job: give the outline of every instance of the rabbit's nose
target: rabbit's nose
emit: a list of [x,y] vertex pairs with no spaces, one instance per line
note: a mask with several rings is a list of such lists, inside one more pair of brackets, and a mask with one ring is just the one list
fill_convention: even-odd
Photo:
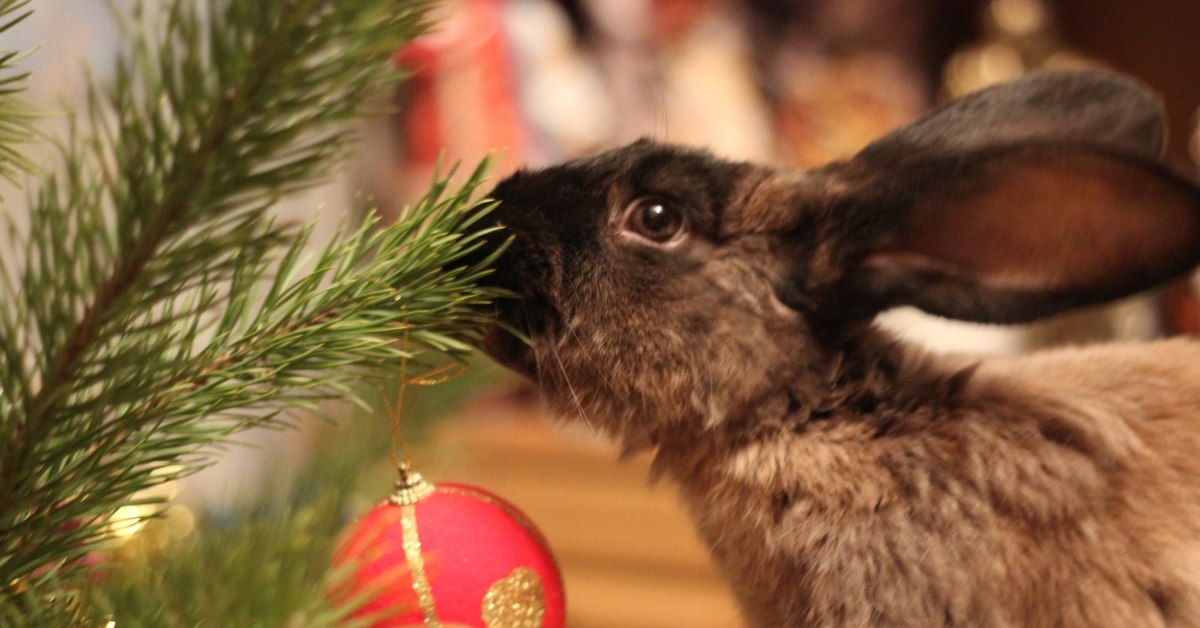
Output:
[[499,249],[504,249],[493,262],[492,267],[493,272],[484,280],[487,285],[508,290],[522,297],[527,297],[544,291],[544,287],[540,285],[549,272],[545,259],[546,255],[540,241],[518,227],[513,227],[500,223],[500,228],[485,235],[486,242],[472,253],[481,261],[494,254]]
[[[504,247],[511,237],[511,232],[502,225],[494,211],[471,225],[464,231],[463,236],[467,238],[479,239],[478,242],[471,242],[472,249],[455,262],[454,266],[474,267],[485,263],[488,259],[496,254],[497,249]],[[481,285],[491,287],[498,287],[498,278],[496,271],[502,262],[499,258],[491,263],[493,271],[479,281]]]

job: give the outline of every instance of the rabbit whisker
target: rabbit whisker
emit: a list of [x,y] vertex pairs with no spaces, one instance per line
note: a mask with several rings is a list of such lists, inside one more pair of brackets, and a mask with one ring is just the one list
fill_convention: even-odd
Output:
[[595,359],[594,353],[589,344],[584,342],[572,325],[568,322],[564,322],[563,327],[574,339],[578,348],[582,349],[581,352],[584,358],[593,368],[596,375],[604,384],[609,391],[615,391],[616,389],[611,379],[608,377],[606,369],[601,368],[600,364]]
[[580,398],[571,382],[563,363],[557,352],[552,345],[550,348],[550,354],[553,358],[561,374],[564,382],[570,394],[580,416],[592,431],[596,431],[595,427],[585,410],[581,402]]
[[[541,356],[537,343],[533,343],[530,347],[534,366],[534,371],[536,378],[536,389],[538,393],[539,401],[545,406],[547,402],[546,388]],[[521,301],[521,315],[520,319],[523,326],[526,337],[532,337],[532,327],[529,321],[528,307],[525,301]]]

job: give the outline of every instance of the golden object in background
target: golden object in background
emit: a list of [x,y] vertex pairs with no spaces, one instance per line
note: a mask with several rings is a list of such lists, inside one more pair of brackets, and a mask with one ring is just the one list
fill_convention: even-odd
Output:
[[954,54],[945,64],[943,98],[947,100],[955,99],[988,86],[1012,80],[1035,69],[1076,68],[1098,65],[1062,44],[1051,10],[1042,0],[992,0],[984,9],[982,17],[985,39]]

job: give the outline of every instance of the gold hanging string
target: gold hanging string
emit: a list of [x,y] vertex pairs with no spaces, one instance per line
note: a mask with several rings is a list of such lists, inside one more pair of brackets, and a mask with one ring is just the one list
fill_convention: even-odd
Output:
[[[406,353],[400,358],[399,369],[399,375],[395,397],[391,399],[384,396],[390,423],[390,433],[389,454],[393,467],[399,470],[402,475],[409,470],[411,463],[411,451],[401,429],[401,416],[407,382],[408,358]],[[408,329],[406,325],[403,341],[406,348],[408,344]],[[399,446],[403,448],[403,459],[398,450]]]
[[461,364],[452,363],[448,363],[432,369],[423,374],[411,378],[406,382],[411,385],[424,386],[431,386],[441,384],[458,378],[466,372],[466,366]]
[[[399,361],[399,376],[395,396],[390,399],[381,385],[376,385],[381,398],[385,400],[385,407],[390,423],[390,431],[389,454],[393,467],[399,471],[402,479],[407,476],[411,468],[411,449],[402,429],[402,414],[406,390],[409,385],[424,386],[431,386],[454,380],[463,375],[467,366],[452,362],[444,364],[412,377],[408,376],[409,360],[407,352],[410,342],[409,327],[405,324],[402,339],[402,354]],[[397,295],[396,300],[401,300]],[[404,309],[403,303],[400,307]]]
[[[447,363],[415,376],[408,376],[408,357],[401,357],[399,365],[399,376],[395,396],[389,399],[380,385],[378,389],[385,401],[391,429],[390,433],[389,454],[393,467],[406,473],[411,467],[411,449],[402,429],[402,413],[407,386],[432,386],[448,382],[462,376],[467,370],[463,364]],[[407,330],[404,338],[407,345]]]

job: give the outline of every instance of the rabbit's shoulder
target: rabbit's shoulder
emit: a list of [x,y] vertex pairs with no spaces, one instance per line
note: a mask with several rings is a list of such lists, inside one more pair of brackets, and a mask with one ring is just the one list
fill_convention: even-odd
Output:
[[1200,423],[1200,341],[1188,338],[1173,338],[1146,343],[1117,343],[1055,349],[1013,358],[989,359],[980,363],[979,374],[985,378],[1001,378],[1036,393],[1037,397],[1069,403],[1115,414],[1132,423],[1175,422]]
[[[1106,491],[1126,516],[1164,522],[1156,525],[1165,530],[1167,520],[1196,522],[1185,536],[1200,540],[1200,442],[1200,341],[1179,338],[1147,343],[1112,344],[1052,350],[1012,359],[983,361],[977,373],[976,393],[996,406],[1005,405],[1013,416],[1028,417],[1044,440],[1087,460],[1087,466],[1103,476]],[[1181,511],[1191,511],[1195,517],[1178,517]]]

